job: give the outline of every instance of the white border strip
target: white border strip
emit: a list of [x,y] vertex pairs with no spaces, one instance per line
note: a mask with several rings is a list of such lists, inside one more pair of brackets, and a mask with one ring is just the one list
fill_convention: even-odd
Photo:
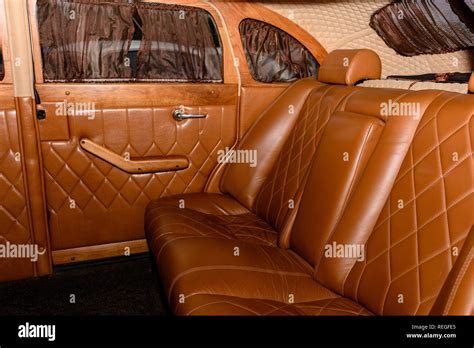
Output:
[[33,69],[30,33],[29,29],[27,5],[25,0],[5,0],[5,18],[7,26],[7,31],[10,53],[10,58],[12,66],[12,76],[14,97],[33,97]]

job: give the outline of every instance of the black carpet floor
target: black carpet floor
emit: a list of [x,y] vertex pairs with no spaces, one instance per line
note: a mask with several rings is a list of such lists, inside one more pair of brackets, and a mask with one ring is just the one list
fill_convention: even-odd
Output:
[[[0,315],[162,315],[166,314],[166,308],[161,299],[158,279],[149,255],[138,255],[127,258],[113,259],[97,263],[63,267],[55,270],[54,274],[48,277],[3,283],[0,284]],[[75,295],[75,303],[70,303],[71,295]]]

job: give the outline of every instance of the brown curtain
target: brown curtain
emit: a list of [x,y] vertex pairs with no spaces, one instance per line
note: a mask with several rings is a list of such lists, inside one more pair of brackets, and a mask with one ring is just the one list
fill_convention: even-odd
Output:
[[413,56],[421,54],[436,54],[450,52],[474,47],[474,28],[472,0],[426,0],[404,0],[394,2],[376,11],[371,18],[370,25],[385,42],[390,47],[403,56]]
[[43,58],[43,70],[45,81],[78,81],[108,79],[131,79],[132,71],[126,58],[134,30],[133,20],[132,22],[134,7],[125,0],[113,1],[89,0],[37,0],[37,14],[41,47]]
[[306,77],[312,76],[316,76],[318,65],[315,59],[309,51],[297,40],[285,32],[267,23],[251,19],[244,19],[240,25],[240,33],[250,71],[255,80],[268,83],[275,82],[289,82]]
[[5,68],[3,58],[3,52],[1,46],[0,48],[0,81],[4,79],[5,73]]
[[221,53],[217,50],[218,38],[214,37],[210,16],[205,10],[184,6],[150,3],[137,3],[136,5],[142,24],[142,39],[138,55],[136,79],[141,79],[178,82],[222,82],[222,66]]

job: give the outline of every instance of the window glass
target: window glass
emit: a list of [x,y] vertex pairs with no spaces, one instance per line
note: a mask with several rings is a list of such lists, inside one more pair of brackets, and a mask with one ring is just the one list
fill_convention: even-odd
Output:
[[244,19],[240,25],[240,34],[250,72],[253,78],[257,81],[268,83],[277,82],[291,82],[303,78],[317,75],[318,64],[316,60],[308,50],[298,41],[287,33],[267,23],[251,19]]
[[126,0],[113,1],[95,0],[37,0],[37,13],[40,42],[43,64],[43,73],[45,82],[97,82],[125,81],[156,82],[223,82],[222,73],[222,50],[215,22],[208,12],[200,8],[156,3],[143,3]]
[[136,75],[137,79],[155,79],[167,81],[222,82],[222,73],[221,54],[218,48],[220,44],[213,34],[216,30],[212,20],[208,13],[202,9],[182,6],[151,3],[138,3],[137,8],[138,14],[142,21],[142,38],[137,60],[137,66]]

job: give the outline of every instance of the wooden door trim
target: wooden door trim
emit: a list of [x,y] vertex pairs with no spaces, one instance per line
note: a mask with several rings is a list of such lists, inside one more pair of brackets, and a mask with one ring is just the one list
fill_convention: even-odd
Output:
[[[231,41],[234,47],[234,51],[239,63],[239,68],[242,82],[242,86],[256,86],[260,85],[265,86],[271,85],[254,80],[249,70],[240,36],[240,31],[239,29],[241,21],[248,18],[266,22],[286,32],[292,36],[310,51],[320,65],[327,54],[327,52],[320,42],[309,33],[297,24],[289,19],[261,5],[251,2],[219,0],[210,1],[217,7],[223,15],[226,23]],[[289,85],[289,83],[275,83],[272,85]]]
[[141,240],[136,240],[121,242],[98,245],[66,249],[53,251],[52,253],[53,265],[60,265],[81,262],[107,258],[125,256],[134,254],[145,253],[149,251],[146,239],[139,239]]
[[94,102],[97,108],[148,107],[164,106],[195,105],[237,105],[237,85],[233,84],[150,84],[145,83],[139,84],[80,84],[49,83],[37,85],[37,89],[42,102],[58,102],[66,100],[69,102]]

